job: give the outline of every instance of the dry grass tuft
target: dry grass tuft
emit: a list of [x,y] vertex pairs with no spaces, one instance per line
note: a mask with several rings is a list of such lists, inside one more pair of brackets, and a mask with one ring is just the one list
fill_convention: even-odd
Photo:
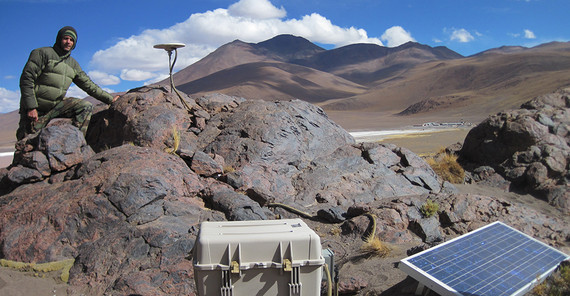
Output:
[[172,147],[168,147],[163,150],[166,152],[172,154],[176,154],[176,153],[178,150],[180,143],[180,133],[175,125],[173,125],[172,130],[172,136],[173,138]]
[[452,155],[440,150],[440,152],[434,157],[430,157],[425,160],[430,165],[437,175],[438,175],[444,180],[454,184],[459,184],[463,183],[465,176],[465,171],[457,161],[457,155]]
[[231,166],[227,165],[223,167],[223,172],[226,174],[230,173],[235,172],[235,168]]
[[361,250],[367,253],[369,253],[380,257],[383,258],[387,257],[390,253],[391,252],[391,248],[385,243],[381,241],[378,237],[369,237],[361,247]]
[[342,229],[339,227],[332,227],[329,232],[330,232],[331,235],[339,237],[342,232]]

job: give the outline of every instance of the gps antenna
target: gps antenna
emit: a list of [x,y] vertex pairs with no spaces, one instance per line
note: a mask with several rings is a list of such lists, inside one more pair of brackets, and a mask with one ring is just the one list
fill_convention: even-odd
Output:
[[[168,43],[166,44],[158,44],[153,46],[154,48],[167,50],[166,51],[168,52],[169,60],[169,73],[171,89],[173,89],[179,97],[181,101],[188,111],[191,111],[191,109],[182,97],[176,88],[173,81],[172,72],[173,69],[177,59],[177,49],[180,48],[185,47],[185,44],[181,43]],[[174,61],[172,61],[172,51],[176,52],[175,53]]]

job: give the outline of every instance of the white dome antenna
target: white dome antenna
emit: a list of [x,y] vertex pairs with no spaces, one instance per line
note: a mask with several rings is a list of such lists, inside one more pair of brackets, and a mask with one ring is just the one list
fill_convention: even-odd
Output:
[[[191,111],[191,109],[182,97],[175,87],[173,80],[172,73],[172,71],[176,62],[177,58],[177,49],[180,48],[185,47],[185,44],[181,43],[167,43],[165,44],[158,44],[153,46],[154,48],[167,50],[166,51],[168,52],[169,60],[169,73],[171,88],[172,89],[176,92],[184,106],[186,107],[188,111]],[[173,62],[171,58],[172,54],[172,51],[176,52],[175,53],[174,61]]]

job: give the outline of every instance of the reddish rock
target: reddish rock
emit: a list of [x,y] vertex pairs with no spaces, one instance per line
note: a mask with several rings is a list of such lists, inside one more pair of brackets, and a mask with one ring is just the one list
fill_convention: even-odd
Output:
[[567,131],[570,124],[570,89],[563,89],[554,93],[540,96],[522,105],[520,109],[506,111],[491,116],[469,132],[460,153],[460,161],[468,168],[475,168],[479,166],[490,166],[510,182],[511,189],[520,192],[527,192],[545,200],[569,213],[570,209],[566,206],[570,203],[565,196],[558,193],[567,189],[569,177],[568,164],[570,160],[570,136]]

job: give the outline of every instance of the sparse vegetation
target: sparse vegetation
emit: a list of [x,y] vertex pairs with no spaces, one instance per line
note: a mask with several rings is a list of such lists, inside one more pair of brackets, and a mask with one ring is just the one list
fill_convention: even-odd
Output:
[[164,150],[168,153],[175,154],[179,147],[180,143],[180,134],[175,125],[174,124],[172,128],[173,144],[171,148],[167,148]]
[[549,277],[542,283],[536,286],[529,295],[540,296],[563,296],[570,295],[570,264],[563,264],[554,274]]
[[383,258],[389,255],[391,251],[391,248],[385,243],[381,241],[378,237],[374,236],[375,237],[368,237],[365,242],[361,247],[361,248],[364,252],[372,254]]
[[224,174],[235,172],[235,168],[231,166],[227,165],[223,167],[223,170]]
[[444,152],[446,151],[442,148],[435,157],[429,157],[425,160],[432,168],[435,172],[438,175],[445,181],[455,184],[459,184],[463,183],[465,176],[465,171],[457,161],[457,156]]
[[361,246],[361,250],[366,253],[382,257],[383,258],[389,255],[392,249],[385,243],[380,240],[376,235],[376,216],[371,213],[364,214],[369,217],[371,221],[369,228],[369,232],[368,236],[366,236],[364,244]]
[[337,226],[330,228],[330,234],[334,236],[340,236],[341,232],[342,234],[342,229],[339,227],[335,227]]
[[420,208],[419,210],[422,215],[427,218],[434,216],[439,210],[439,204],[436,202],[432,200],[427,200]]

